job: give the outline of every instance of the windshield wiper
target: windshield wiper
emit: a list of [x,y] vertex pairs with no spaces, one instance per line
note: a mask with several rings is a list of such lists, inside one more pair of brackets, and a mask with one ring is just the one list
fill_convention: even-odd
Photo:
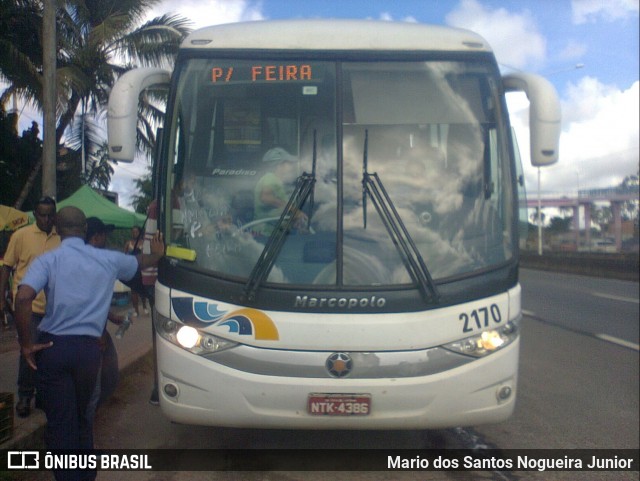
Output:
[[368,173],[368,130],[366,130],[364,146],[362,187],[363,191],[363,213],[364,229],[367,225],[367,197],[370,198],[401,257],[404,265],[413,281],[416,282],[423,297],[427,302],[439,300],[439,293],[437,287],[432,278],[423,257],[418,249],[377,173]]
[[314,210],[315,198],[315,188],[314,190],[316,175],[317,153],[317,131],[318,130],[314,129],[313,134],[313,140],[312,163],[312,171],[311,175],[313,179],[313,183],[311,187],[310,198],[310,205],[308,219],[307,228],[309,229],[311,225],[311,218]]
[[288,200],[275,227],[267,241],[263,250],[252,270],[244,290],[245,298],[249,301],[253,301],[260,286],[268,276],[283,245],[294,223],[296,214],[301,211],[307,199],[311,197],[311,204],[313,208],[313,195],[316,178],[316,144],[315,140],[316,134],[314,130],[314,136],[312,170],[310,174],[305,172],[297,178],[295,188]]

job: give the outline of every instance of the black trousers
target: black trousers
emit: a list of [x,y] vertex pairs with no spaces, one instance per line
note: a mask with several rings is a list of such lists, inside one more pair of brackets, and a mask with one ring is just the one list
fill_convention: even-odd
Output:
[[[47,425],[45,431],[45,441],[48,449],[53,450],[65,449],[78,450],[93,450],[93,433],[91,421],[88,417],[88,405],[94,390],[101,360],[98,338],[87,336],[57,336],[41,332],[38,342],[43,343],[52,341],[53,345],[36,353],[37,375],[37,386],[43,409],[47,418]],[[95,479],[95,472],[54,470],[56,481]]]

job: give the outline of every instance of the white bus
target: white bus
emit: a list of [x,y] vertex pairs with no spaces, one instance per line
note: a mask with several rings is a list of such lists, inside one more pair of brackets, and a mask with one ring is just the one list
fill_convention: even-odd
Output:
[[124,74],[112,91],[109,106],[109,144],[112,158],[131,162],[135,153],[138,94],[150,86],[169,84],[169,98],[155,174],[159,207],[158,223],[167,240],[167,254],[159,267],[154,318],[161,409],[168,418],[179,423],[241,427],[340,429],[417,429],[472,425],[502,421],[511,415],[516,400],[521,309],[518,279],[518,197],[522,178],[505,102],[505,91],[526,91],[530,102],[531,155],[534,166],[557,161],[560,115],[557,96],[549,81],[522,72],[501,78],[493,52],[483,38],[469,31],[416,24],[367,21],[292,20],[228,24],[197,30],[183,42],[173,73],[155,69],[137,69]]

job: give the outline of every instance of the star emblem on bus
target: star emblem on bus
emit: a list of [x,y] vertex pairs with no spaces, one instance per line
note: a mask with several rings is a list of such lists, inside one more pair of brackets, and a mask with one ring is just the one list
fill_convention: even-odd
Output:
[[327,359],[325,363],[325,367],[330,375],[337,378],[343,378],[349,375],[353,368],[353,361],[351,357],[346,353],[332,353]]

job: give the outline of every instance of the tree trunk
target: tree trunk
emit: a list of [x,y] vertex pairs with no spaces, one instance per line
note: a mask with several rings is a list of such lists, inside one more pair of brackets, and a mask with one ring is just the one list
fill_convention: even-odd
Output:
[[56,22],[57,0],[44,0],[43,25],[42,41],[43,47],[43,139],[42,172],[42,194],[53,198],[57,198],[57,181],[56,160],[57,156],[56,119],[56,62],[57,58],[56,37]]
[[14,208],[21,210],[23,204],[30,192],[34,184],[43,162],[42,157],[41,157],[34,166],[30,173],[28,178],[23,187],[23,188],[14,205]]

